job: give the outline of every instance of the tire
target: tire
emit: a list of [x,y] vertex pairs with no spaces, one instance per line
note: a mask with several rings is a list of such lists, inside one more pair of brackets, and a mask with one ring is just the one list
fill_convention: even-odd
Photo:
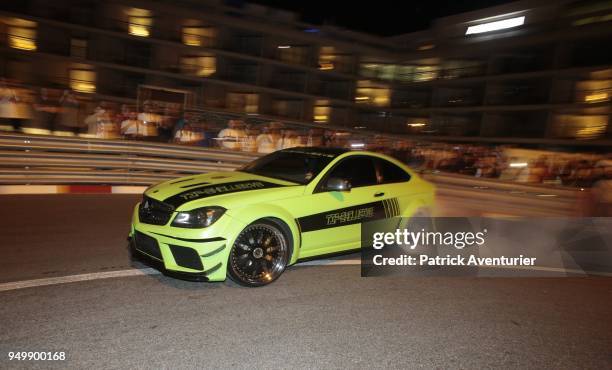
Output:
[[251,287],[263,286],[269,284],[278,278],[284,271],[289,261],[292,244],[287,230],[280,223],[265,219],[254,222],[243,229],[234,242],[228,260],[228,274],[233,281],[241,285]]

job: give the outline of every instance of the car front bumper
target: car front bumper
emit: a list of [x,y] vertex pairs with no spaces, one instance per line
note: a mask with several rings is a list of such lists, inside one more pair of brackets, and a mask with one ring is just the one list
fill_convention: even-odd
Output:
[[226,214],[211,226],[203,229],[190,229],[173,227],[169,225],[153,225],[140,222],[138,212],[139,203],[133,211],[131,230],[129,236],[130,248],[133,257],[159,270],[166,275],[186,280],[197,281],[222,281],[226,279],[227,262],[231,246],[236,235],[233,231],[241,230],[244,226]]

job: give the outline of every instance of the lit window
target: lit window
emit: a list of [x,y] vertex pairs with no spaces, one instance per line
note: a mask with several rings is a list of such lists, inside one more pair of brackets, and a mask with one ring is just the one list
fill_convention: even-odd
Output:
[[414,81],[419,82],[428,81],[436,79],[438,76],[438,67],[436,66],[417,66],[415,69],[415,76]]
[[516,17],[497,21],[485,23],[473,26],[468,27],[466,31],[465,35],[484,33],[517,27],[523,25],[525,20],[525,16],[519,16],[521,17]]
[[259,95],[257,94],[248,94],[246,98],[245,112],[251,114],[257,114],[258,112],[258,101]]
[[6,21],[7,25],[7,30],[9,45],[11,48],[23,50],[30,50],[32,51],[37,49],[36,40],[36,31],[37,23],[17,18],[11,18]]
[[362,63],[360,66],[360,74],[365,77],[376,78],[376,77],[378,73],[379,64],[367,63]]
[[435,44],[425,44],[418,47],[417,50],[422,51],[431,50],[431,49],[435,48]]
[[400,71],[401,66],[390,64],[363,63],[360,67],[360,73],[363,77],[376,78],[391,81],[395,79]]
[[183,57],[181,66],[184,73],[190,74],[202,77],[206,77],[210,76],[216,72],[216,57],[211,55],[206,56],[188,57]]
[[595,79],[591,80],[581,81],[576,82],[576,100],[579,102],[596,103],[608,101],[610,100],[610,93],[612,90],[612,80],[608,79]]
[[555,137],[582,139],[594,139],[600,137],[605,134],[608,124],[609,119],[608,116],[602,115],[575,115],[561,114],[555,116],[553,128],[552,130]]
[[407,118],[406,123],[407,131],[411,133],[419,133],[427,129],[427,127],[429,124],[429,118],[419,117],[415,117],[413,118]]
[[228,93],[227,102],[227,107],[232,110],[244,112],[248,114],[258,114],[258,105],[259,95],[252,93]]
[[607,92],[595,92],[585,96],[585,101],[590,103],[601,102],[609,100],[609,96]]
[[70,69],[70,85],[71,89],[78,92],[87,93],[91,93],[95,92],[96,88],[95,82],[96,78],[96,74],[95,71],[84,69]]
[[194,46],[211,46],[214,44],[214,40],[216,36],[216,31],[213,27],[191,26],[183,27],[182,40],[185,45]]
[[333,70],[335,67],[337,57],[336,56],[334,47],[326,46],[320,48],[319,58],[319,62],[318,62],[320,70]]
[[317,100],[314,107],[313,112],[313,118],[314,122],[321,123],[325,123],[329,122],[329,118],[331,110],[331,108],[329,105],[329,100]]
[[149,10],[136,8],[133,8],[128,11],[128,30],[129,34],[136,36],[142,37],[146,37],[150,36],[150,31],[153,21],[152,14]]
[[363,103],[370,104],[378,106],[388,106],[390,101],[390,89],[386,85],[373,83],[367,80],[358,81],[358,85],[356,90],[355,101],[358,103]]

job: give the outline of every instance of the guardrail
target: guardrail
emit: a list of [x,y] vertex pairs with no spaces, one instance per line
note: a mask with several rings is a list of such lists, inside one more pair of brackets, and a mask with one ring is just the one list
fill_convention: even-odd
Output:
[[[98,184],[121,185],[146,185],[188,174],[208,172],[233,170],[258,157],[255,153],[234,152],[216,149],[137,141],[93,139],[29,135],[0,134],[0,184]],[[422,176],[437,185],[438,196],[444,215],[576,216],[588,214],[587,200],[589,192],[578,189],[523,184],[444,173],[426,173]]]
[[258,155],[254,154],[199,147],[190,147],[161,143],[137,141],[92,139],[65,137],[0,134],[0,184],[56,184],[79,183],[114,184],[134,184],[143,185],[187,174],[208,172],[233,170],[253,160]]
[[483,178],[476,178],[447,173],[430,174],[421,175],[426,179],[436,184],[438,198],[444,207],[443,214],[449,216],[464,216],[468,215],[485,216],[520,216],[541,217],[584,216],[589,215],[590,192],[586,189],[581,189],[517,183]]

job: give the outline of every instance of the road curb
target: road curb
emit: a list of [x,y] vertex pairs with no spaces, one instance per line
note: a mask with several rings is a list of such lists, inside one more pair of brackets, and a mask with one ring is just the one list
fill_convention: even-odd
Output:
[[100,185],[0,185],[0,195],[31,194],[142,194],[146,188],[145,186],[122,186]]

